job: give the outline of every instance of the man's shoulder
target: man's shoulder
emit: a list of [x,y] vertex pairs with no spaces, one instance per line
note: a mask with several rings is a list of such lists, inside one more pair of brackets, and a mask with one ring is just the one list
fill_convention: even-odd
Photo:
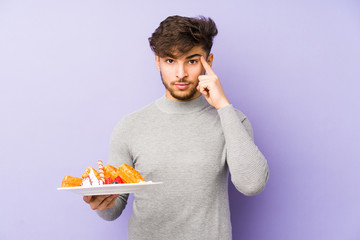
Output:
[[157,109],[154,101],[151,103],[139,109],[124,116],[120,121],[121,124],[135,124],[140,122],[145,121],[151,117]]

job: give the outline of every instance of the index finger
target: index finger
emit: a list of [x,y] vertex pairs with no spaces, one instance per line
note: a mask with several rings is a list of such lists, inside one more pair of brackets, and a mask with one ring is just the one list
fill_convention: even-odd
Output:
[[200,59],[203,66],[205,70],[208,75],[216,75],[209,64],[207,62],[203,56],[202,55]]

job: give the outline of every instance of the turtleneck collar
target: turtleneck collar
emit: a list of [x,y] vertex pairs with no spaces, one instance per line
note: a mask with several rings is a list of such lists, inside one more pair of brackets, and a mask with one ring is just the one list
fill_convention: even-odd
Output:
[[156,100],[155,104],[161,111],[172,114],[187,114],[195,112],[198,112],[209,106],[210,106],[203,95],[195,99],[188,101],[177,101],[168,99],[165,95],[160,98],[160,99]]

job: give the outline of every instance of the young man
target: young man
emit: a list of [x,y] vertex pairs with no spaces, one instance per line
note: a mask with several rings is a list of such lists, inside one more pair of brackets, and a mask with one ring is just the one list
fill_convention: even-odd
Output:
[[[165,96],[142,109],[123,118],[114,130],[111,140],[109,159],[108,163],[116,167],[123,163],[129,164],[137,169],[146,179],[164,183],[148,190],[134,194],[133,213],[129,222],[128,239],[154,239],[158,240],[191,239],[231,239],[231,228],[228,195],[228,174],[231,173],[231,181],[240,192],[246,195],[255,195],[263,190],[268,178],[268,168],[266,160],[254,143],[251,125],[247,118],[230,104],[221,86],[219,79],[212,69],[213,56],[210,52],[213,40],[217,33],[216,24],[209,18],[192,18],[173,16],[164,20],[149,39],[150,45],[155,54],[155,62],[165,88]],[[113,220],[119,217],[126,205],[128,195],[113,195],[109,196],[84,197],[85,201],[104,219]]]

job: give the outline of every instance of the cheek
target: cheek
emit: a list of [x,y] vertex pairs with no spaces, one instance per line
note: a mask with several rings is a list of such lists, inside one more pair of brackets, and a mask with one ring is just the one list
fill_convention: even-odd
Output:
[[165,78],[167,80],[171,80],[173,77],[173,73],[172,75],[171,71],[162,71],[162,75],[164,79]]
[[197,66],[190,69],[192,70],[190,72],[192,77],[196,78],[200,75],[203,75],[204,73],[203,68],[201,66]]
[[160,71],[163,77],[166,77],[171,75],[172,73],[172,69],[165,65],[160,65]]

